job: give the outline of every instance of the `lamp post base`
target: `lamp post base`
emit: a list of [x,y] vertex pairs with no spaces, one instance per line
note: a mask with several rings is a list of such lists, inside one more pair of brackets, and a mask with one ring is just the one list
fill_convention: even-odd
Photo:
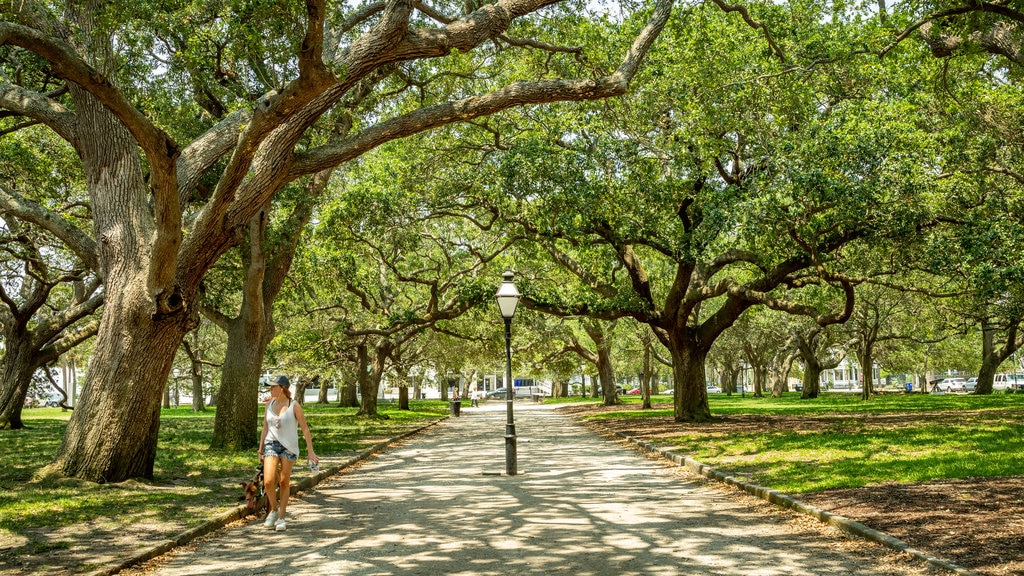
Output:
[[505,445],[506,467],[506,475],[511,476],[517,475],[517,440],[514,423],[506,423]]

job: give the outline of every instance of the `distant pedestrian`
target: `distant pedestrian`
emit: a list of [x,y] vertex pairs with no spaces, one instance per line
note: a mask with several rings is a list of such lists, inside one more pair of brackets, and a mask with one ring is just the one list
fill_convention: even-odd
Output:
[[264,526],[281,532],[286,529],[285,515],[290,493],[290,478],[294,464],[299,457],[298,429],[301,428],[306,444],[307,458],[312,466],[319,464],[319,459],[314,450],[309,429],[300,403],[292,401],[288,378],[283,375],[274,375],[266,385],[270,387],[271,397],[266,403],[265,416],[259,444],[259,455],[264,467],[264,484],[269,506],[269,512]]
[[471,392],[471,407],[478,407],[479,405],[480,399],[482,395],[482,392],[475,388]]

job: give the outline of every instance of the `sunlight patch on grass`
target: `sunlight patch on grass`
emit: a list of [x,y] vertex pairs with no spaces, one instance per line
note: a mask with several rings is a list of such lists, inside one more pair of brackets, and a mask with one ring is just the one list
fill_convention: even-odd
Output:
[[[856,394],[826,393],[813,400],[802,400],[797,392],[778,398],[715,394],[708,397],[712,418],[720,416],[722,425],[682,424],[677,435],[666,437],[663,433],[653,442],[731,474],[765,486],[795,494],[839,487],[856,487],[887,482],[920,482],[934,479],[1018,475],[1024,467],[1024,395],[886,395],[864,401]],[[674,414],[670,409],[640,410],[628,405],[639,401],[628,397],[626,409],[590,414],[588,420],[617,420],[620,428],[628,429],[630,420],[642,421],[652,418],[671,419]],[[736,422],[751,422],[762,431],[737,430],[730,425]],[[770,420],[749,420],[743,416],[780,416]]]
[[[163,410],[153,480],[132,480],[122,483],[101,485],[68,479],[39,483],[30,482],[35,472],[50,462],[59,445],[71,413],[55,408],[30,409],[22,412],[27,429],[15,431],[0,431],[0,437],[9,449],[0,455],[0,529],[17,540],[35,531],[116,517],[118,522],[140,524],[157,520],[181,522],[189,529],[218,513],[239,505],[239,482],[252,476],[258,464],[255,448],[236,452],[209,449],[216,413],[215,406],[197,414],[188,407]],[[410,401],[410,411],[399,411],[393,403],[378,406],[381,418],[356,417],[358,409],[308,403],[305,408],[313,434],[314,445],[321,458],[342,460],[376,443],[430,423],[447,414],[448,403],[439,401]]]

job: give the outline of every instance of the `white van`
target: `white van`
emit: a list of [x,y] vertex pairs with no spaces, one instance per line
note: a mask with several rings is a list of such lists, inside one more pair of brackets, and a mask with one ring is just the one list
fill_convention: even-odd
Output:
[[1008,388],[1021,387],[1024,383],[1024,375],[1011,374],[1007,373],[996,373],[993,378],[993,390],[1004,390]]
[[542,397],[550,396],[550,390],[540,386],[519,386],[515,388],[515,398],[532,398],[537,396]]

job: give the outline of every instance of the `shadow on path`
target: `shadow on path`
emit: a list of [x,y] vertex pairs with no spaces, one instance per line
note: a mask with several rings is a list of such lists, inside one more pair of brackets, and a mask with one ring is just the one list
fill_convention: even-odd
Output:
[[829,549],[836,543],[820,537],[820,530],[802,529],[782,514],[769,514],[730,493],[684,477],[667,465],[597,436],[546,406],[516,403],[519,476],[504,476],[504,402],[464,409],[461,417],[450,419],[349,472],[328,480],[290,505],[287,532],[270,532],[258,521],[219,534],[195,546],[172,554],[155,572],[166,575],[335,574],[358,575],[385,574],[545,574],[570,569],[576,576],[649,574],[774,575],[890,574],[870,558]]

